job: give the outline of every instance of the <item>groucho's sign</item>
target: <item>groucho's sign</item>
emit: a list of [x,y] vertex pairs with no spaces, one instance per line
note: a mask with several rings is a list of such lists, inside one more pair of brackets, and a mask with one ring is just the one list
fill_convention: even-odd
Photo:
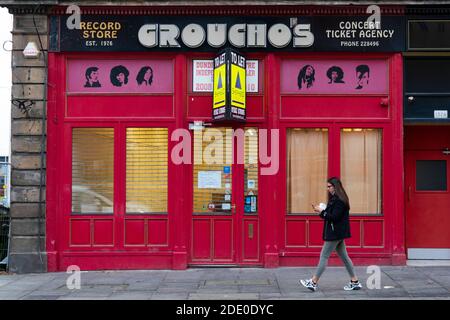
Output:
[[50,24],[50,51],[186,51],[215,52],[228,47],[237,49],[243,52],[262,51],[373,51],[393,52],[405,50],[405,22],[402,16],[382,16],[379,22],[368,22],[366,16],[352,17],[345,16],[289,17],[216,17],[194,16],[128,16],[114,15],[110,16],[82,15],[78,27],[69,29],[66,22],[69,16],[52,16]]

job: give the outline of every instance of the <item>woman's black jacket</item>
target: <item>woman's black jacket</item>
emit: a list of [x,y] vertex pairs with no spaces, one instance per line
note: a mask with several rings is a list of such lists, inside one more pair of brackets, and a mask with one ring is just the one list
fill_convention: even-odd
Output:
[[350,231],[349,214],[349,206],[347,205],[341,200],[336,196],[332,196],[329,201],[325,210],[320,213],[320,217],[324,220],[323,235],[323,240],[328,241],[339,240],[351,237]]

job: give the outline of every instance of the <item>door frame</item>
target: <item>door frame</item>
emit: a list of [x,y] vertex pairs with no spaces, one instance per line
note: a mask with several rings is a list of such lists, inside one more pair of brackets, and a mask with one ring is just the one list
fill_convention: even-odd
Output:
[[[189,178],[185,180],[189,183],[187,195],[188,196],[187,203],[188,207],[187,214],[189,215],[190,223],[188,247],[188,266],[227,266],[231,267],[236,266],[262,266],[262,252],[261,221],[261,216],[263,201],[261,201],[261,194],[262,192],[260,174],[260,163],[258,155],[258,180],[257,215],[245,215],[244,210],[244,164],[237,164],[237,154],[236,150],[237,144],[233,143],[233,163],[230,165],[232,169],[232,211],[231,215],[200,214],[194,215],[193,210],[193,204],[194,188],[193,184],[194,164],[189,165]],[[214,229],[213,223],[220,218],[230,216],[232,220],[232,261],[215,260],[213,249],[211,249],[211,255],[209,259],[194,259],[194,250],[193,246],[194,236],[194,221],[196,217],[200,217],[211,220],[210,230]],[[255,258],[245,259],[245,237],[249,230],[248,224],[253,223],[257,223],[252,232],[257,235],[257,253]],[[261,125],[254,123],[217,123],[207,128],[243,129],[254,128],[259,131]],[[214,235],[210,234],[211,247],[214,243]],[[194,145],[192,142],[192,156],[194,153]],[[193,141],[193,131],[191,131],[191,141]]]
[[[429,194],[446,194],[450,197],[450,156],[442,154],[442,151],[437,149],[431,149],[427,150],[405,150],[405,227],[405,241],[407,256],[408,259],[415,260],[427,259],[434,260],[443,260],[450,259],[450,248],[428,247],[409,246],[409,242],[411,223],[411,209],[414,208],[414,203],[411,201],[416,193],[424,195]],[[416,180],[416,160],[446,160],[447,166],[447,191],[435,191],[431,190],[417,191]]]

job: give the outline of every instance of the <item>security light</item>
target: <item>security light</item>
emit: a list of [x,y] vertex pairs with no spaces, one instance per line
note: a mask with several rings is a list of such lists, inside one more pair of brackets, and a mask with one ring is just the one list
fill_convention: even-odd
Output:
[[35,42],[28,42],[24,50],[23,49],[23,54],[25,58],[38,58],[40,53],[40,51],[37,46]]

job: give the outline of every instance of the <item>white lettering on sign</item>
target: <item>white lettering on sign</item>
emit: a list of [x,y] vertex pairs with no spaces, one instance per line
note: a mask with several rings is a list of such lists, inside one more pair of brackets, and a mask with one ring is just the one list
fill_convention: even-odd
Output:
[[444,119],[448,118],[448,111],[446,110],[434,110],[434,118],[437,119]]
[[[192,67],[193,65],[193,75],[192,92],[213,92],[213,81],[214,69],[213,60],[193,60]],[[258,67],[259,65],[259,60],[246,60],[246,82],[247,92],[251,92],[255,93],[259,91],[259,71]],[[235,61],[241,60],[236,56],[237,60]]]
[[193,92],[213,92],[213,60],[193,60]]
[[246,65],[246,91],[248,92],[252,92],[254,93],[259,91],[259,86],[258,88],[259,80],[258,65],[258,61],[256,60],[247,60]]
[[218,48],[225,45],[227,41],[236,48],[249,47],[255,48],[256,47],[263,48],[267,47],[267,40],[273,46],[277,48],[282,48],[287,46],[292,42],[291,46],[295,48],[309,47],[313,45],[314,39],[310,24],[297,24],[291,28],[284,24],[280,23],[274,25],[268,29],[267,24],[236,24],[232,25],[227,29],[227,24],[207,24],[206,29],[201,25],[192,23],[184,27],[181,33],[179,27],[173,24],[146,24],[142,25],[138,32],[138,40],[145,47],[150,48],[159,46],[164,48],[168,47],[175,48],[181,47],[180,42],[190,48],[196,48],[201,46],[206,40],[209,45],[213,47]]

